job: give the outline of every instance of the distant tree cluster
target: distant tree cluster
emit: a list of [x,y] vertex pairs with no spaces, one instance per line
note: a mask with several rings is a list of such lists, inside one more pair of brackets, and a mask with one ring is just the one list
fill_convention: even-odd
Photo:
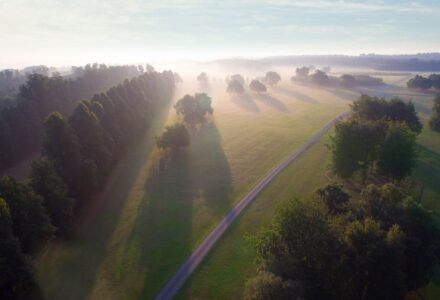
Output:
[[343,178],[348,178],[358,171],[362,174],[363,181],[368,174],[377,172],[395,180],[400,180],[410,174],[415,164],[416,154],[416,135],[421,132],[422,125],[411,102],[406,103],[397,98],[388,102],[384,100],[363,95],[351,107],[351,118],[336,125],[335,133],[331,140],[332,160],[332,169],[335,173]]
[[63,237],[68,235],[75,210],[92,198],[104,182],[112,167],[129,143],[133,141],[146,129],[157,110],[165,103],[170,100],[174,89],[174,77],[172,72],[148,72],[113,87],[104,93],[95,94],[91,100],[85,100],[79,103],[67,122],[60,113],[54,112],[49,115],[44,123],[44,136],[42,150],[43,158],[34,161],[28,184],[21,183],[6,175],[0,179],[0,260],[2,275],[0,282],[0,298],[5,299],[18,298],[32,286],[32,278],[26,256],[34,254],[42,246],[54,236]]
[[428,90],[432,88],[437,89],[435,90],[440,90],[440,74],[431,74],[428,78],[418,75],[411,79],[407,82],[407,87],[413,89],[417,89]]
[[89,98],[95,93],[99,93],[124,80],[140,74],[138,67],[132,66],[109,66],[96,64],[72,69],[72,74],[66,79],[59,76],[48,77],[40,74],[30,74],[26,83],[21,86],[17,98],[8,105],[0,107],[0,171],[16,163],[28,155],[38,150],[43,134],[43,121],[51,111],[58,111],[64,115],[69,116],[80,99]]
[[315,70],[315,72],[310,75],[311,69],[308,67],[302,67],[295,70],[295,75],[290,80],[305,83],[309,82],[319,86],[339,86],[344,88],[365,87],[375,87],[380,86],[384,84],[383,79],[374,77],[367,75],[358,75],[344,74],[339,77],[331,76],[327,74],[330,69],[326,68],[322,70]]
[[230,80],[227,86],[227,92],[230,93],[243,94],[245,91],[243,84],[236,80]]
[[404,299],[408,293],[425,285],[432,279],[434,273],[439,266],[440,248],[440,230],[432,213],[426,210],[406,192],[392,184],[388,183],[382,186],[371,185],[366,187],[355,200],[337,184],[330,184],[317,190],[310,198],[304,201],[292,200],[282,206],[271,223],[254,239],[257,254],[258,274],[247,282],[244,299],[298,299],[364,299],[368,300],[393,299]]

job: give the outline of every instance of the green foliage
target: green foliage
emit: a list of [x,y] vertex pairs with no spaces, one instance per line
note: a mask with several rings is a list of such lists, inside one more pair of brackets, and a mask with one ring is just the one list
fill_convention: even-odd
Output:
[[246,91],[245,90],[243,86],[239,81],[233,80],[228,83],[227,90],[228,93],[233,93],[242,94]]
[[289,300],[302,299],[303,290],[301,284],[298,282],[290,281],[285,281],[280,277],[265,271],[261,271],[263,272],[259,272],[257,276],[249,280],[246,284],[246,288],[244,294],[244,299],[249,300]]
[[324,86],[324,85],[328,85],[330,82],[330,80],[327,74],[324,72],[320,70],[316,70],[310,77],[311,82],[317,85]]
[[407,86],[408,88],[417,89],[422,89],[424,90],[429,89],[432,87],[433,83],[431,79],[418,75],[415,76],[415,77],[411,79],[407,82]]
[[10,211],[8,206],[4,199],[0,198],[0,268],[1,272],[0,281],[0,299],[21,299],[31,286],[32,282],[32,277],[31,270],[21,249],[18,240],[14,237],[12,229],[12,221]]
[[419,133],[421,132],[423,126],[418,117],[413,104],[411,101],[405,103],[400,98],[394,98],[389,101],[375,97],[371,97],[367,95],[363,95],[351,105],[352,117],[364,122],[365,121],[370,121],[385,120],[406,123],[414,132]]
[[249,86],[252,91],[259,93],[263,93],[267,90],[265,85],[258,80],[252,80]]
[[[0,144],[1,148],[0,163],[0,171],[16,163],[28,155],[37,151],[44,133],[43,123],[49,113],[57,111],[66,116],[71,114],[75,106],[80,99],[92,97],[94,93],[103,91],[127,79],[140,74],[136,66],[110,66],[94,64],[83,67],[73,67],[71,74],[65,77],[57,76],[48,77],[48,68],[44,67],[33,68],[30,72],[26,82],[21,85],[18,93],[13,101],[8,105],[1,105],[0,110]],[[7,71],[5,76],[10,77]]]
[[334,183],[333,183],[319,189],[315,193],[319,200],[323,202],[331,214],[339,214],[343,212],[347,211],[348,207],[347,207],[350,199],[350,195],[346,193],[346,192],[342,190],[342,186]]
[[416,135],[403,123],[393,123],[388,126],[387,134],[384,141],[380,148],[378,160],[378,167],[380,172],[385,175],[398,180],[402,179],[408,175],[410,175],[414,167],[417,154],[416,149]]
[[189,133],[184,124],[178,123],[171,126],[167,126],[161,136],[156,138],[156,143],[159,148],[167,149],[168,148],[175,150],[182,147],[188,146],[190,142],[190,137]]
[[[362,193],[359,200],[351,199],[339,186],[331,185],[319,189],[313,197],[303,202],[295,200],[284,203],[272,222],[256,239],[257,261],[260,271],[256,278],[249,282],[246,291],[246,296],[250,299],[260,299],[265,296],[282,295],[285,291],[284,282],[300,282],[306,299],[403,299],[407,293],[427,283],[433,275],[434,270],[439,266],[440,250],[440,229],[433,216],[419,205],[403,191],[388,183],[381,187],[370,185]],[[346,203],[345,209],[336,211],[327,209],[328,203]],[[268,294],[263,294],[265,287]]]
[[278,73],[273,71],[270,71],[266,73],[265,78],[265,82],[270,85],[272,86],[275,85],[280,81],[281,81],[281,77]]
[[33,253],[37,250],[51,238],[54,232],[54,227],[50,224],[50,220],[43,207],[41,197],[37,195],[27,186],[8,176],[5,176],[0,179],[0,196],[5,200],[9,207],[12,221],[13,234],[18,238],[22,248],[25,253]]
[[189,95],[186,95],[175,104],[174,107],[178,115],[183,115],[183,121],[188,124],[191,125],[203,124],[206,120],[205,118],[206,114],[212,114],[213,110],[211,106],[211,98],[204,93],[198,93],[193,96]]
[[230,79],[232,81],[236,81],[240,83],[242,85],[246,84],[245,83],[245,80],[243,76],[239,74],[235,74],[231,76]]
[[335,131],[335,135],[331,137],[332,165],[332,169],[335,173],[343,178],[348,178],[355,172],[360,170],[365,178],[367,171],[372,169],[377,158],[380,146],[383,142],[385,134],[386,127],[384,123],[361,123],[355,120],[350,120],[336,125]]
[[68,189],[66,184],[60,175],[56,171],[52,162],[46,159],[41,159],[33,161],[30,177],[30,185],[35,192],[42,197],[44,206],[52,224],[58,229],[57,234],[62,235],[66,235],[69,231],[73,215],[73,208],[74,200],[68,196]]
[[429,121],[430,128],[435,131],[440,132],[440,96],[438,96],[433,100],[434,102],[432,109],[431,117]]

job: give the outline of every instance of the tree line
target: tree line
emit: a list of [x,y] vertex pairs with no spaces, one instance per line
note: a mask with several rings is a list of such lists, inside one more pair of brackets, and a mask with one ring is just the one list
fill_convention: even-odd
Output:
[[407,294],[429,283],[439,266],[440,252],[440,229],[438,221],[433,214],[422,207],[409,193],[390,182],[381,186],[369,185],[356,197],[349,194],[338,184],[331,183],[315,191],[308,199],[287,201],[278,210],[272,222],[253,239],[257,255],[256,262],[258,271],[256,276],[247,281],[244,298],[257,300],[308,299],[359,299],[370,300],[404,299]]
[[322,69],[324,70],[317,69],[312,66],[305,66],[296,68],[295,75],[290,80],[303,83],[312,83],[319,86],[339,86],[348,89],[358,87],[374,87],[379,86],[384,84],[383,79],[362,74],[358,75],[344,74],[339,77],[333,76],[328,75],[329,67]]
[[147,128],[158,109],[170,101],[174,90],[174,77],[171,71],[161,73],[153,72],[145,73],[111,88],[107,92],[95,94],[90,100],[81,101],[67,120],[58,112],[52,112],[44,121],[44,135],[41,152],[44,158],[34,161],[28,182],[22,183],[7,175],[0,179],[0,244],[5,246],[0,248],[0,268],[2,272],[0,283],[0,299],[10,299],[24,297],[31,292],[33,286],[31,268],[27,261],[53,237],[64,238],[69,237],[72,221],[78,208],[87,204],[96,194],[103,185],[114,164],[123,153],[125,148],[132,142]]
[[407,87],[413,89],[418,89],[427,90],[431,89],[440,90],[440,74],[432,74],[427,77],[424,77],[420,75],[416,75],[414,78],[410,79],[407,83]]
[[128,78],[139,75],[143,70],[136,66],[110,66],[94,64],[72,69],[72,74],[67,79],[57,75],[50,77],[37,73],[29,74],[26,83],[20,86],[19,91],[15,98],[0,108],[0,172],[18,162],[25,157],[38,150],[43,134],[43,122],[50,111],[57,111],[66,116],[70,115],[80,99],[90,98],[96,93],[104,91]]

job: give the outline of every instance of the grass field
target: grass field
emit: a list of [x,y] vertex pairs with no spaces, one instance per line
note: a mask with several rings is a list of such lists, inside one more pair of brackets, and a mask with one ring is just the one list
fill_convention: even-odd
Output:
[[[107,188],[78,234],[72,241],[49,247],[36,261],[38,281],[48,299],[148,299],[153,297],[169,277],[235,202],[263,175],[332,118],[346,109],[349,102],[334,91],[323,90],[300,86],[295,86],[288,82],[269,90],[266,96],[246,94],[242,97],[232,97],[224,92],[225,85],[214,81],[208,90],[213,99],[214,115],[210,123],[199,130],[192,130],[192,145],[173,159],[166,162],[166,167],[160,167],[160,152],[152,146],[152,136],[159,132],[164,124],[173,122],[176,118],[174,112],[164,113],[149,132],[119,165],[112,177]],[[184,88],[185,92],[194,92],[201,89],[195,84]]]
[[[153,145],[154,137],[165,125],[177,120],[173,110],[166,110],[158,116],[150,130],[117,166],[106,188],[81,226],[78,235],[71,241],[49,247],[36,261],[38,281],[47,299],[151,299],[170,276],[238,199],[264,174],[337,114],[345,110],[358,93],[335,89],[316,89],[284,82],[264,95],[245,94],[241,97],[232,97],[224,92],[225,86],[218,81],[205,88],[190,83],[181,88],[179,95],[205,90],[213,97],[214,116],[206,126],[191,132],[192,145],[172,159],[161,162],[161,154]],[[329,160],[328,152],[324,149],[327,137],[317,143],[272,182],[226,234],[179,294],[177,298],[206,299],[236,299],[241,297],[245,279],[254,273],[252,248],[246,236],[257,232],[263,223],[270,220],[277,204],[291,197],[303,197],[327,181],[324,176]],[[436,158],[440,144],[432,132],[424,131],[419,140],[428,150],[423,152],[415,174],[418,180],[425,182],[423,167],[436,166],[428,162]],[[433,207],[439,204],[434,200],[438,190],[429,186],[424,192],[424,203]],[[430,109],[430,100],[421,95],[416,105],[420,111]],[[393,82],[399,80],[398,76],[392,76]]]
[[[330,160],[329,153],[324,146],[328,141],[328,135],[311,148],[298,160],[293,163],[285,170],[264,190],[230,230],[229,229],[208,257],[196,271],[178,295],[178,299],[241,299],[246,279],[253,276],[256,271],[254,264],[255,253],[251,243],[247,237],[258,232],[263,224],[269,221],[273,216],[275,208],[278,204],[293,197],[305,198],[314,190],[326,182],[325,174]],[[421,116],[425,123],[424,129],[418,140],[420,147],[419,157],[413,177],[423,188],[422,203],[428,208],[440,213],[440,134],[434,132],[429,129],[426,123],[431,106],[432,95],[422,95],[397,88],[381,92],[386,96],[398,95],[406,99],[412,99]],[[427,299],[440,299],[440,287],[431,284],[420,291]],[[392,82],[405,83],[406,74],[401,77],[395,76],[388,79]],[[337,91],[341,96],[349,99],[352,95],[346,95],[344,91]]]

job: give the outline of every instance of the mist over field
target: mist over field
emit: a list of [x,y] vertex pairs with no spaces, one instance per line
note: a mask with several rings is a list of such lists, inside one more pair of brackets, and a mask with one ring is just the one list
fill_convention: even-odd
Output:
[[440,6],[437,0],[399,1],[395,0],[223,1],[175,0],[155,1],[125,0],[62,1],[46,0],[0,1],[0,299],[36,300],[123,299],[154,299],[337,300],[440,299],[440,31]]

